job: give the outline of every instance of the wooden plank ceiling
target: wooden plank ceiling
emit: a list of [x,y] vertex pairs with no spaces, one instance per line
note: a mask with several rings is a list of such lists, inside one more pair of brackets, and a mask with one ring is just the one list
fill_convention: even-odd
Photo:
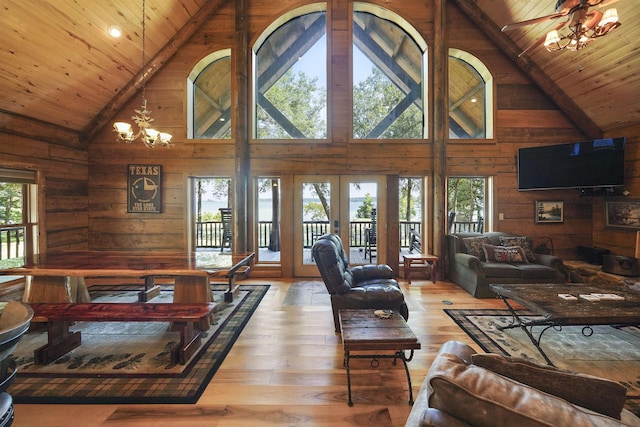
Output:
[[[155,72],[225,0],[146,0],[146,67],[142,66],[141,36],[142,2],[127,0],[58,0],[54,2],[35,0],[2,0],[0,35],[0,113],[35,119],[89,136],[109,122],[114,112],[134,94],[144,72]],[[638,0],[617,0],[614,5],[618,10],[622,26],[613,33],[596,41],[583,50],[549,53],[542,45],[530,50],[525,54],[556,86],[602,131],[614,131],[619,128],[640,123],[640,24],[640,8],[632,7]],[[474,0],[476,8],[463,8],[465,12],[475,14],[474,22],[484,19],[485,31],[495,31],[506,24],[547,15],[554,13],[556,0],[525,1],[517,0]],[[500,34],[502,38],[522,51],[543,37],[559,20],[554,20],[524,27]],[[107,35],[106,30],[112,23],[123,28],[124,36],[116,40]],[[506,52],[515,62],[517,54]],[[6,120],[1,119],[0,127],[6,126]],[[468,0],[455,0],[462,5]]]

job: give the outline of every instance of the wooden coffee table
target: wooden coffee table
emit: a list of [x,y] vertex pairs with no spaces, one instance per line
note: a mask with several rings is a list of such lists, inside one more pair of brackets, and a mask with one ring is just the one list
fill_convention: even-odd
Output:
[[[380,365],[378,359],[388,358],[393,359],[394,365],[399,358],[403,362],[407,378],[409,391],[409,404],[413,405],[413,396],[410,375],[407,363],[413,359],[414,350],[422,348],[420,343],[403,318],[397,311],[390,311],[391,318],[379,318],[374,313],[375,309],[359,309],[355,310],[340,310],[339,314],[344,353],[344,364],[347,370],[348,390],[348,406],[353,406],[351,391],[350,364],[350,358],[367,358],[372,359],[371,366],[375,368]],[[372,352],[384,352],[392,350],[393,354],[370,354]],[[355,354],[351,353],[365,351],[369,354]],[[405,354],[406,349],[410,351],[409,356]]]
[[[554,365],[539,345],[544,332],[550,328],[560,328],[564,326],[584,326],[583,333],[587,337],[594,333],[590,326],[601,325],[640,325],[640,293],[625,286],[570,283],[564,284],[491,284],[490,288],[501,298],[513,316],[513,324],[500,328],[501,330],[518,327],[522,329],[549,365]],[[508,300],[514,301],[542,318],[530,320],[524,319]],[[604,299],[589,301],[579,296],[593,294],[614,294],[622,299]],[[531,329],[536,326],[544,327],[536,339],[533,334]],[[567,294],[575,297],[575,299],[563,299],[559,294]]]

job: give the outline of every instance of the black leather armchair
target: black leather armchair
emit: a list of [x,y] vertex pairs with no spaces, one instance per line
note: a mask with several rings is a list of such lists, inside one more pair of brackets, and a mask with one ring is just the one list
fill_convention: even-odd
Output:
[[339,309],[395,309],[406,319],[408,319],[408,308],[398,283],[394,278],[393,270],[387,265],[382,264],[378,265],[371,264],[349,267],[349,263],[340,238],[333,234],[326,234],[317,239],[312,248],[312,254],[327,289],[330,295],[334,319],[335,331],[340,333],[339,316]]

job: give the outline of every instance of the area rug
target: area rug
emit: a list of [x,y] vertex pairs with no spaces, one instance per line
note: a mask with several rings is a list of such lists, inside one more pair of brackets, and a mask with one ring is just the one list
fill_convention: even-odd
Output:
[[[542,334],[541,347],[557,367],[607,378],[621,382],[627,389],[627,408],[640,415],[640,329],[636,327],[595,326],[584,332],[593,334],[586,337],[581,326],[572,326],[559,329],[549,328]],[[484,309],[471,309],[467,310],[445,309],[444,311],[486,352],[502,354],[519,357],[544,364],[544,360],[527,336],[519,327],[500,331],[498,327],[511,324],[513,316],[506,310]],[[532,334],[537,338],[543,327],[535,327]],[[531,314],[523,313],[526,318],[536,318]]]
[[[82,332],[82,345],[49,365],[33,365],[33,350],[47,342],[47,331],[31,331],[23,337],[14,351],[14,357],[18,363],[18,373],[15,380],[8,390],[16,403],[111,404],[136,403],[195,403],[223,361],[269,288],[269,285],[241,285],[239,295],[230,303],[225,303],[223,293],[228,287],[213,285],[214,296],[219,308],[211,328],[202,335],[202,345],[185,365],[171,365],[169,349],[179,338],[179,333],[170,331],[169,322],[78,322],[70,329]],[[96,289],[91,288],[92,301],[109,302],[137,302],[137,290],[104,286]],[[147,303],[172,302],[173,294],[169,286]]]

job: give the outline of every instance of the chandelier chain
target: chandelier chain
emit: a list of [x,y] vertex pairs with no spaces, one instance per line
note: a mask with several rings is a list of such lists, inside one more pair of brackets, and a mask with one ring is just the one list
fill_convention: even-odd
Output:
[[142,95],[143,101],[146,101],[146,88],[145,83],[146,83],[145,79],[146,75],[145,65],[145,54],[146,32],[146,0],[143,0],[142,3]]
[[131,118],[138,127],[138,132],[134,135],[131,124],[124,122],[116,122],[113,126],[119,141],[126,143],[131,143],[140,137],[145,146],[150,148],[158,146],[170,147],[171,143],[172,135],[167,133],[158,131],[152,128],[151,124],[154,120],[151,116],[151,111],[147,110],[146,88],[146,0],[142,0],[142,47],[141,51],[142,61],[142,66],[140,71],[142,74],[141,79],[142,105],[140,109],[134,110],[136,114]]

